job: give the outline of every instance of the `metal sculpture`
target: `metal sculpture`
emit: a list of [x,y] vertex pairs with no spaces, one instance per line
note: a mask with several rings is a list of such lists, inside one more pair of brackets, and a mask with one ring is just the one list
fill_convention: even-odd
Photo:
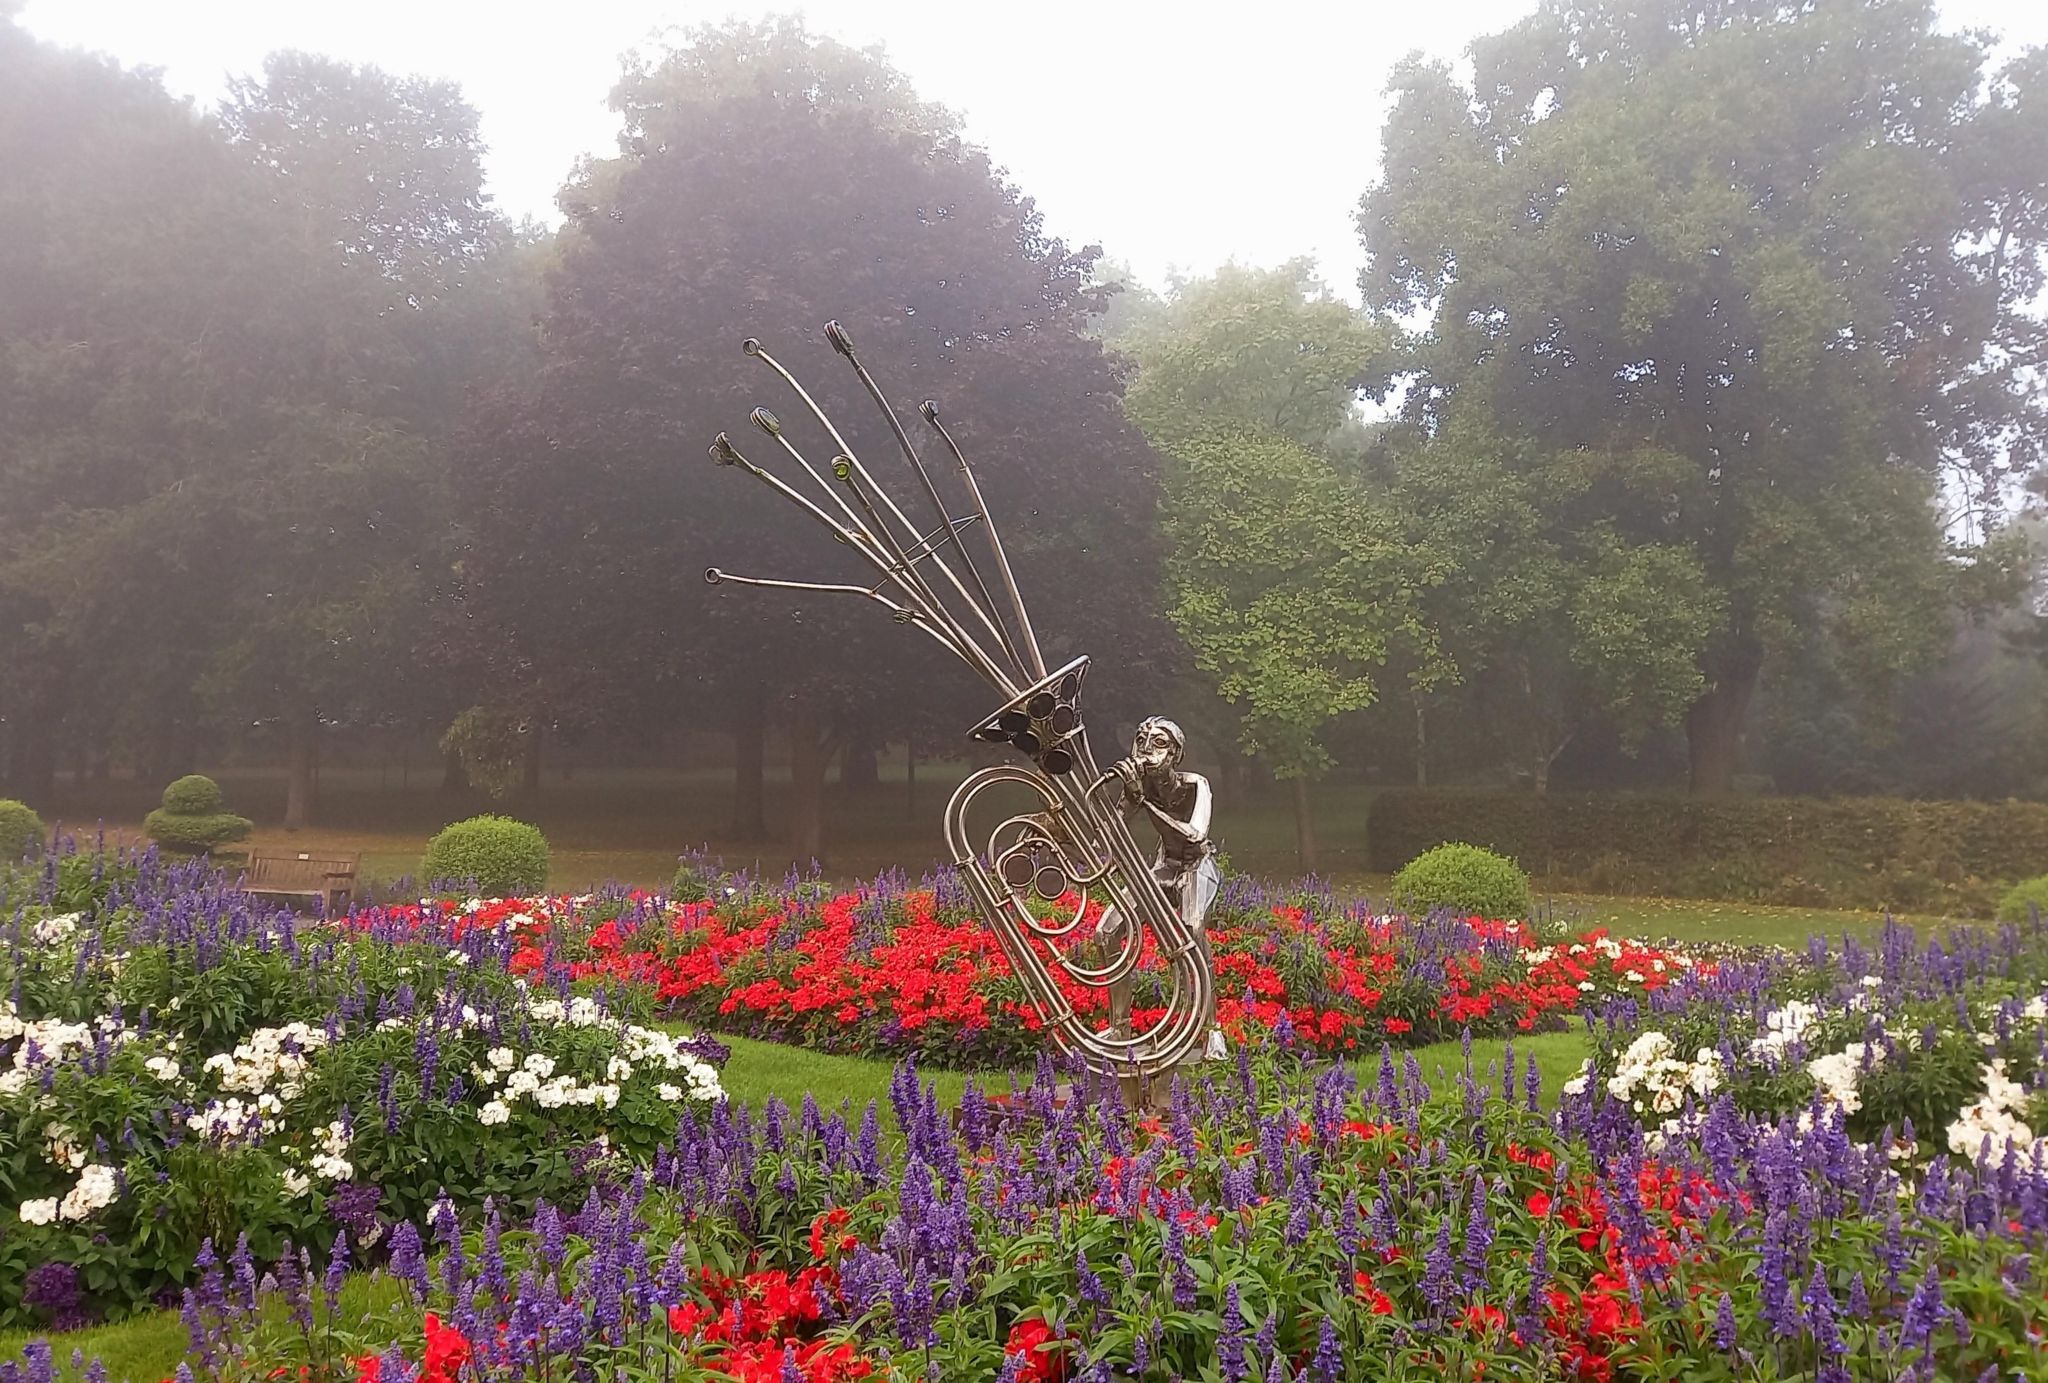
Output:
[[[1059,1046],[1098,1073],[1146,1081],[1194,1055],[1207,1035],[1214,1051],[1215,983],[1202,922],[1216,879],[1207,839],[1207,784],[1178,770],[1182,739],[1172,727],[1170,753],[1145,747],[1162,721],[1147,721],[1131,758],[1099,770],[1088,744],[1078,699],[1090,661],[1084,656],[1049,672],[999,534],[974,474],[930,400],[918,410],[958,469],[972,508],[955,515],[844,328],[831,321],[825,333],[876,405],[935,514],[935,526],[921,531],[881,486],[809,392],[755,339],[742,349],[781,377],[838,448],[822,473],[791,441],[776,415],[759,407],[749,416],[825,497],[822,504],[738,451],[723,432],[709,449],[716,462],[742,468],[794,503],[877,572],[871,587],[738,576],[711,567],[708,582],[856,596],[883,605],[897,621],[921,629],[989,682],[1005,702],[971,731],[972,739],[1011,745],[1027,762],[982,768],[963,781],[945,808],[947,846],[1046,1028]],[[1165,966],[1169,1000],[1163,1017],[1143,1035],[1128,1031],[1129,997],[1148,931]],[[1007,816],[980,843],[971,838],[967,811],[983,794],[1010,784],[1036,795],[1038,809]],[[1073,1010],[1037,945],[1074,981],[1109,991],[1122,1012],[1100,1031]],[[1089,902],[1102,901],[1107,959],[1096,964],[1072,951]],[[1163,835],[1157,859],[1149,861],[1123,816],[1143,804]],[[978,525],[1009,608],[1000,608],[964,537]]]

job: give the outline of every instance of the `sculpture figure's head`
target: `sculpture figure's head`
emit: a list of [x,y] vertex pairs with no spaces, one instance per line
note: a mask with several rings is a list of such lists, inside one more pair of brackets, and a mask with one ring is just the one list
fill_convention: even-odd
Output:
[[1184,733],[1174,721],[1161,717],[1150,717],[1138,726],[1133,739],[1132,759],[1150,773],[1170,773],[1177,770],[1185,752],[1186,742]]

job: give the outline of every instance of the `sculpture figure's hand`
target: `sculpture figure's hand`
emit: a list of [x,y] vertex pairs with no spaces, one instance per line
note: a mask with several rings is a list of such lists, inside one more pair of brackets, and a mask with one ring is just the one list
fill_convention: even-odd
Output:
[[1143,779],[1141,767],[1132,759],[1128,758],[1117,761],[1112,766],[1112,771],[1119,779],[1122,785],[1124,798],[1129,803],[1134,804],[1143,799]]

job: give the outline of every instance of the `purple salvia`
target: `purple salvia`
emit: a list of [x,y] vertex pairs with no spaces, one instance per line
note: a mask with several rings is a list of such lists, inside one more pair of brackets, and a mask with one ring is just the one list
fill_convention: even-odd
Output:
[[1244,1323],[1239,1289],[1233,1281],[1226,1288],[1221,1328],[1217,1343],[1217,1356],[1222,1372],[1223,1383],[1241,1383],[1247,1377],[1243,1328]]

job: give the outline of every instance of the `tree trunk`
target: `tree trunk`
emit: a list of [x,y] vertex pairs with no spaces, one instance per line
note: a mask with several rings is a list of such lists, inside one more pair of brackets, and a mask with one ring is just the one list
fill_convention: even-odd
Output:
[[528,794],[537,793],[541,784],[543,727],[536,722],[524,737],[522,748],[522,789]]
[[735,743],[735,791],[731,835],[739,841],[759,841],[767,835],[764,806],[765,706],[757,688],[755,693],[741,697],[736,707],[732,729]]
[[1293,779],[1293,788],[1299,867],[1305,875],[1314,874],[1318,868],[1318,856],[1308,781],[1305,776]]
[[317,727],[317,717],[311,713],[295,713],[288,720],[287,796],[283,829],[291,833],[303,829],[309,822],[313,789],[313,767],[314,737]]
[[873,790],[879,787],[878,746],[871,740],[864,737],[848,741],[842,750],[840,762],[840,782],[843,787],[857,791]]
[[1419,691],[1413,698],[1415,722],[1414,753],[1415,784],[1416,788],[1426,788],[1428,784],[1427,759],[1427,714],[1425,697]]
[[1757,684],[1761,663],[1760,650],[1743,649],[1723,660],[1713,676],[1708,691],[1689,708],[1684,719],[1688,743],[1690,790],[1696,794],[1731,792],[1739,763],[1746,715]]
[[824,783],[831,750],[823,731],[815,707],[805,702],[798,703],[791,727],[791,785],[789,801],[788,835],[794,860],[800,865],[808,861],[823,863],[822,816]]
[[446,795],[459,795],[468,792],[470,785],[468,776],[459,754],[453,749],[443,750],[443,773],[439,791]]

